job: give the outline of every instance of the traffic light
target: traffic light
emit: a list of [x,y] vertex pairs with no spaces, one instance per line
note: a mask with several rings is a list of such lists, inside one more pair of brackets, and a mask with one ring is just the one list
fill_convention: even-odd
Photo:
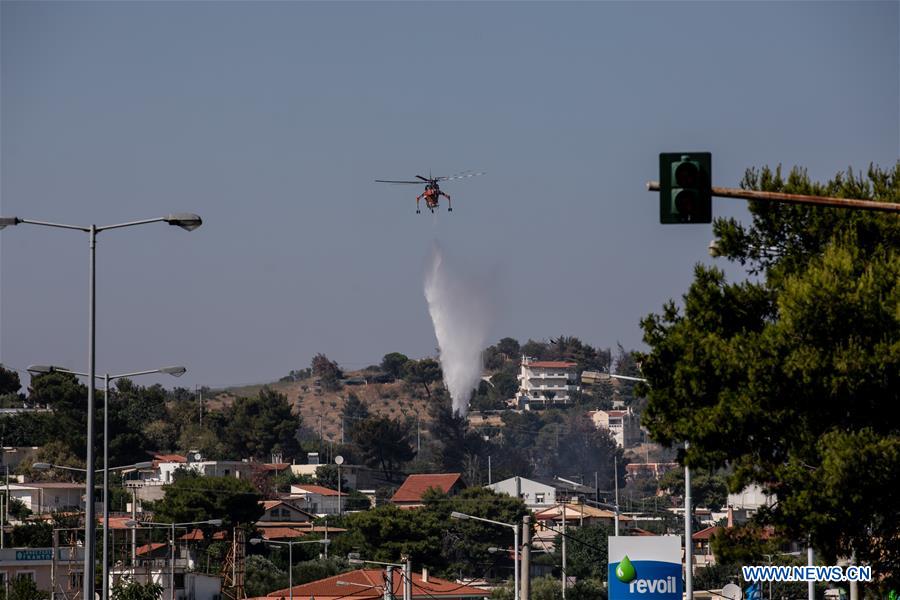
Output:
[[711,165],[711,153],[679,153],[660,153],[660,223],[712,223]]

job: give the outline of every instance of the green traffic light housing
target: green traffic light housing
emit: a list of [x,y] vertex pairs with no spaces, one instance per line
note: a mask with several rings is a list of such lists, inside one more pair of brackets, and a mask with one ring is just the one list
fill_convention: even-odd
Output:
[[660,153],[660,223],[711,223],[712,219],[711,153],[697,152]]

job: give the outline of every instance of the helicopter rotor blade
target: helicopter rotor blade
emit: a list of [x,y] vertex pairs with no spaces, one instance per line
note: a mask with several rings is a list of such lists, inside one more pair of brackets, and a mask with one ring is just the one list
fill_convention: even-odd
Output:
[[486,172],[481,172],[466,171],[447,177],[441,178],[441,180],[459,180],[466,179],[486,174]]
[[398,184],[412,184],[421,185],[421,181],[408,181],[388,180],[375,180],[375,182],[387,183]]
[[427,182],[431,182],[435,180],[432,178],[426,178],[420,175],[416,175],[416,177],[423,181]]

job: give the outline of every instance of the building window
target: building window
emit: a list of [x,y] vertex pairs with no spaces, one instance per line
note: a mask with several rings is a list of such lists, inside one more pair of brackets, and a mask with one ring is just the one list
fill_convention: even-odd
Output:
[[544,493],[536,493],[535,496],[535,502],[538,504],[543,504],[544,502],[544,497],[545,499]]
[[35,571],[18,571],[16,574],[16,580],[27,579],[35,582]]

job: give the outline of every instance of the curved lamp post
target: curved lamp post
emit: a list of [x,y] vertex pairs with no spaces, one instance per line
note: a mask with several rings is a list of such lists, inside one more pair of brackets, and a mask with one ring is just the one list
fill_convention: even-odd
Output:
[[488,519],[474,516],[454,511],[449,516],[454,519],[465,520],[475,520],[512,528],[514,535],[514,545],[515,549],[514,556],[514,600],[520,600],[519,595],[520,585],[519,580],[520,576],[519,571],[519,554],[520,546],[519,539],[520,533],[518,525]]
[[315,543],[322,544],[326,546],[330,543],[330,540],[326,539],[302,541],[283,541],[269,540],[261,538],[251,538],[249,542],[254,545],[262,543],[276,545],[284,545],[288,546],[289,558],[288,568],[289,578],[289,596],[290,600],[293,600],[292,568],[293,564],[292,557],[292,546],[302,544],[311,544]]
[[[96,235],[103,231],[160,222],[164,222],[191,231],[202,225],[202,220],[198,215],[190,213],[176,213],[162,217],[102,226],[92,224],[88,226],[63,224],[39,221],[17,217],[0,217],[0,231],[6,227],[26,224],[80,231],[89,234],[89,300],[88,389],[86,447],[87,467],[87,489],[94,490],[94,430],[93,425],[95,364],[96,310],[95,292],[96,286]],[[83,599],[94,600],[95,594],[95,583],[94,579],[96,518],[93,502],[89,502],[86,506],[84,564],[84,582]]]
[[[151,374],[167,374],[178,378],[188,370],[182,366],[170,366],[156,369],[113,375],[107,373],[102,376],[104,383],[103,432],[103,497],[102,570],[103,576],[101,590],[101,600],[109,600],[109,558],[108,553],[109,509],[108,494],[109,490],[108,479],[108,472],[113,469],[108,468],[108,423],[109,383],[113,380]],[[56,372],[67,373],[87,378],[89,374],[51,365],[33,365],[28,367],[28,372],[37,375]],[[144,465],[136,468],[149,468],[153,463],[139,463]],[[93,504],[93,489],[90,489],[89,497]],[[95,378],[102,377],[95,374]]]

